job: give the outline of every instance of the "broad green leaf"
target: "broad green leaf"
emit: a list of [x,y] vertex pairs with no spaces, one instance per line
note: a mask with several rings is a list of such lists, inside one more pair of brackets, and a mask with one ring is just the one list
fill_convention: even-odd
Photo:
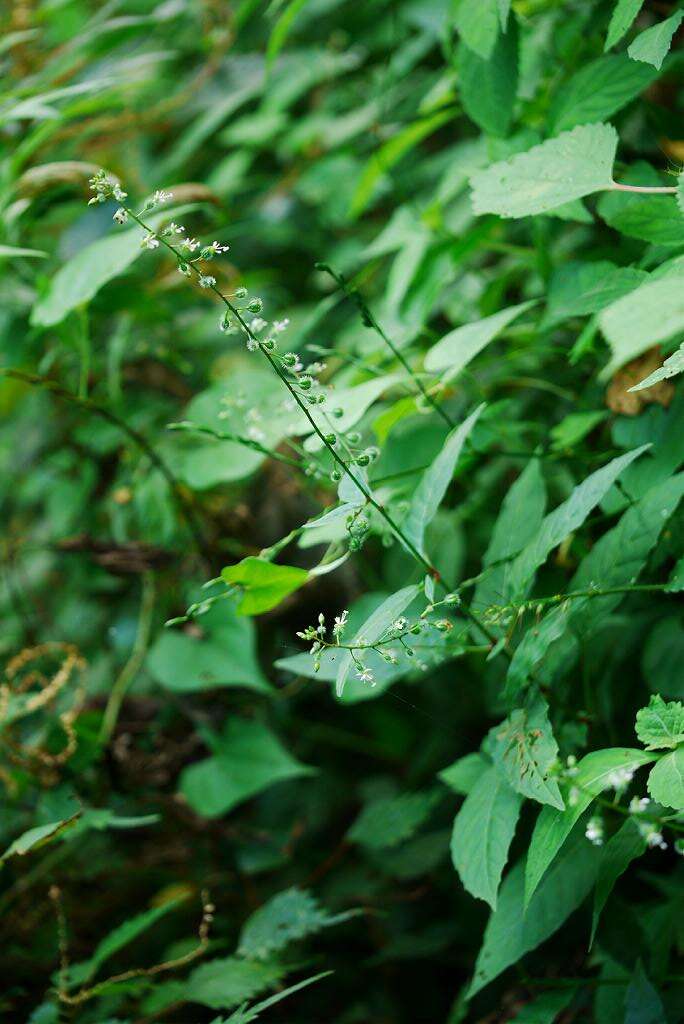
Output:
[[[599,581],[602,589],[617,588],[633,584],[645,566],[648,556],[684,495],[684,474],[678,474],[649,490],[644,497],[625,512],[616,526],[602,536],[583,560],[568,587],[568,593],[589,590]],[[560,604],[527,630],[514,654],[507,675],[506,692],[510,698],[525,684],[545,655],[551,644],[570,629],[577,635],[585,637],[596,629],[626,595],[618,593],[602,596],[578,598]]]
[[381,850],[398,845],[411,837],[431,815],[441,796],[436,792],[432,790],[423,792],[405,793],[391,797],[381,797],[366,804],[347,834],[348,839],[370,849]]
[[451,765],[438,773],[438,778],[455,792],[464,795],[468,794],[476,783],[488,770],[490,763],[480,752],[473,752],[460,758]]
[[216,1018],[210,1024],[250,1024],[257,1019],[262,1012],[300,990],[332,974],[332,971],[325,971],[320,973],[295,984],[251,1006],[241,1005],[228,1019]]
[[563,85],[551,110],[551,132],[556,133],[573,128],[577,125],[602,121],[620,110],[652,83],[659,73],[649,66],[637,63],[624,54],[600,57],[582,67]]
[[425,369],[432,372],[445,371],[444,380],[450,380],[455,376],[514,320],[524,312],[536,304],[534,299],[509,307],[481,320],[459,326],[440,339],[428,352],[425,359]]
[[[47,327],[59,323],[73,310],[88,303],[106,283],[124,273],[143,252],[140,243],[143,233],[139,226],[131,229],[115,232],[84,247],[61,267],[52,280],[47,293],[36,302],[31,313],[31,323],[36,326]],[[146,220],[153,230],[169,218],[169,212],[150,215]],[[184,208],[176,208],[173,212],[177,215]]]
[[296,761],[265,726],[256,721],[231,717],[227,721],[224,733],[212,741],[214,756],[190,765],[183,770],[180,780],[180,792],[196,812],[205,817],[216,817],[226,813],[239,804],[263,791],[276,783],[311,774],[313,769]]
[[670,577],[667,588],[668,592],[681,592],[684,588],[684,555],[678,561],[675,566]]
[[[644,241],[669,246],[681,247],[684,243],[684,216],[673,195],[644,194],[614,190],[604,194],[598,199],[597,210],[603,220],[621,234]],[[638,161],[630,166],[620,177],[621,183],[630,185],[662,187],[668,181],[646,161]]]
[[88,960],[72,964],[68,967],[67,980],[69,986],[82,986],[95,976],[100,967],[115,954],[157,923],[170,912],[178,908],[181,900],[174,899],[144,911],[130,918],[114,929],[97,945],[92,955]]
[[635,821],[630,816],[606,844],[602,852],[595,890],[590,947],[593,943],[601,913],[617,881],[633,861],[646,851],[646,841]]
[[41,250],[18,247],[4,244],[0,244],[0,259],[11,258],[47,258],[49,254]]
[[624,748],[607,748],[589,753],[578,763],[576,773],[572,779],[572,799],[568,798],[566,808],[562,811],[549,807],[543,808],[537,820],[528,852],[525,874],[525,902],[529,903],[546,872],[560,851],[579,819],[597,796],[604,790],[611,788],[619,778],[619,773],[624,770],[632,772],[653,761],[654,757],[640,750]]
[[572,448],[591,433],[598,425],[606,420],[609,415],[608,411],[588,411],[577,413],[570,413],[550,431],[554,450],[561,451]]
[[371,158],[362,173],[352,198],[350,213],[352,218],[361,214],[371,202],[377,185],[384,174],[390,170],[402,157],[435,131],[454,117],[454,112],[450,110],[443,110],[416,120],[386,142]]
[[574,989],[562,988],[555,991],[549,991],[535,998],[527,1004],[510,1020],[509,1024],[553,1024],[559,1014],[570,1002],[574,995]]
[[645,0],[617,0],[610,21],[604,49],[607,51],[623,38],[636,18]]
[[[379,640],[395,620],[400,616],[416,597],[420,590],[419,585],[411,585],[400,590],[385,600],[369,617],[357,632],[353,639],[345,641],[352,646],[372,644]],[[346,652],[340,660],[336,680],[336,694],[338,698],[342,697],[346,683],[351,672],[355,670],[355,664],[350,652]]]
[[684,343],[673,354],[666,359],[661,367],[650,374],[636,385],[630,388],[630,392],[637,392],[653,386],[661,381],[672,377],[684,372]]
[[654,280],[650,280],[605,308],[599,315],[599,325],[612,351],[611,360],[600,375],[605,378],[611,376],[615,371],[656,344],[668,340],[684,328],[684,269],[676,263],[671,271]]
[[650,699],[648,706],[641,709],[637,712],[635,730],[638,738],[647,750],[655,750],[665,748],[674,748],[684,742],[684,707],[680,701],[665,702],[659,694],[653,694]]
[[[331,426],[334,430],[343,433],[355,426],[372,404],[389,388],[405,380],[405,376],[401,372],[379,376],[349,388],[339,388],[334,391],[334,406],[343,410],[342,415],[334,419]],[[304,446],[307,451],[320,451],[323,447],[323,443],[315,433],[307,438]],[[312,413],[324,432],[329,433],[331,428],[330,421],[319,417],[314,409]]]
[[467,0],[456,0],[454,16],[454,24],[461,38],[467,47],[484,60],[489,60],[496,43],[500,26],[504,29],[506,19],[508,14],[507,5],[502,5],[502,0],[482,0],[476,6]]
[[16,839],[10,845],[0,856],[0,865],[9,858],[15,856],[23,856],[33,850],[41,847],[60,835],[73,824],[75,824],[81,812],[77,812],[70,817],[36,826],[26,831]]
[[147,667],[152,676],[163,686],[175,692],[195,692],[221,687],[241,686],[260,692],[273,692],[257,661],[254,624],[247,618],[237,615],[232,602],[223,601],[199,618],[192,632],[164,630],[148,654]]
[[275,895],[251,915],[243,927],[239,938],[237,954],[248,959],[264,960],[281,951],[291,942],[300,940],[325,928],[347,920],[357,912],[353,911],[331,916],[308,891],[292,887]]
[[560,928],[572,912],[581,904],[593,885],[598,865],[598,849],[586,841],[582,833],[578,831],[551,869],[526,910],[524,906],[524,864],[518,863],[505,879],[500,891],[497,908],[490,917],[468,995],[472,997],[509,967],[519,962],[524,955],[537,947]]
[[514,710],[504,722],[490,730],[488,737],[488,752],[492,757],[495,765],[515,791],[538,802],[551,805],[562,810],[565,806],[556,780],[550,774],[557,761],[558,747],[549,721],[547,704],[540,694],[532,694],[525,707]]
[[627,52],[634,61],[646,62],[659,70],[670,48],[673,36],[679,27],[684,16],[684,12],[679,10],[665,20],[640,33],[629,46]]
[[612,460],[607,465],[596,471],[575,488],[569,498],[545,517],[536,535],[519,554],[511,565],[507,581],[507,591],[512,596],[522,596],[526,593],[537,570],[546,560],[549,554],[571,533],[579,527],[608,491],[622,472],[650,446],[644,445]]
[[458,459],[465,443],[483,410],[485,405],[480,405],[465,421],[449,433],[440,452],[421,478],[413,495],[407,515],[402,524],[402,532],[421,554],[425,554],[425,530],[435,516],[451,482]]
[[611,125],[599,123],[579,126],[541,144],[475,174],[471,180],[473,208],[476,214],[496,213],[503,217],[516,218],[551,210],[568,202],[611,187],[612,181],[612,169],[617,146],[617,134]]
[[684,810],[684,746],[680,746],[671,752],[661,757],[650,773],[647,785],[648,791],[654,800],[667,807],[671,807],[679,811]]
[[499,35],[489,58],[485,60],[462,41],[458,49],[459,93],[466,114],[486,132],[499,136],[507,135],[511,125],[516,98],[518,75],[518,37],[516,20],[512,19],[508,31]]
[[668,1018],[660,996],[646,975],[642,963],[638,961],[628,988],[625,999],[625,1011],[624,1024],[665,1024]]
[[243,615],[257,615],[270,610],[280,604],[283,599],[305,584],[309,577],[308,571],[297,567],[275,564],[264,559],[253,556],[249,556],[236,565],[225,567],[221,572],[221,576],[225,583],[238,585],[243,595],[238,605],[238,611]]
[[580,317],[598,312],[645,281],[648,276],[646,272],[632,267],[619,267],[607,260],[599,260],[585,263],[572,261],[562,264],[553,274],[548,290],[546,311],[543,322],[543,326],[551,326],[571,317]]
[[452,860],[464,886],[474,897],[484,899],[495,910],[499,885],[519,816],[522,799],[494,767],[490,767],[478,779],[455,818],[451,841]]
[[194,1002],[213,1009],[230,1009],[257,996],[266,990],[274,988],[281,982],[286,972],[286,967],[278,963],[248,960],[238,957],[228,957],[208,961],[193,970],[183,987],[181,995],[184,1002]]

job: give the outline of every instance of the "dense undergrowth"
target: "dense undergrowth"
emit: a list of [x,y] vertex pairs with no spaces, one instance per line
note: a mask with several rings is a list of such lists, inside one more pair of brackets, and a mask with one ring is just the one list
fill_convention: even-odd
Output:
[[0,607],[1,1019],[34,1024],[275,1021],[346,1024],[487,1021],[677,1024],[684,1004],[684,632],[682,339],[684,335],[683,63],[679,4],[633,0],[455,0],[245,0],[241,2],[26,0],[3,11],[0,194],[0,510],[2,529]]

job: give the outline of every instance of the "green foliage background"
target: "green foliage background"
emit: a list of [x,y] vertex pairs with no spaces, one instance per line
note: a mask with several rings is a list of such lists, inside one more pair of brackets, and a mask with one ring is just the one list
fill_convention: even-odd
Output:
[[[679,3],[573,0],[278,0],[26,1],[3,10],[0,193],[0,506],[1,526],[0,850],[2,1020],[38,1023],[283,1020],[293,1024],[590,1020],[600,1024],[675,1023],[683,1018],[684,630],[682,383],[684,217],[680,209],[682,62]],[[320,375],[344,413],[339,426],[381,451],[366,470],[376,509],[331,477],[331,454],[283,402],[283,383],[240,333],[221,333],[218,296],[185,279],[163,248],[142,249],[138,227],[112,224],[115,202],[89,205],[88,179],[102,167],[122,182],[134,210],[158,188],[173,192],[170,208],[145,214],[155,232],[172,216],[192,236],[231,245],[208,266],[220,292],[261,297],[267,320],[290,319],[281,347],[326,364]],[[344,638],[380,642],[393,622],[445,597],[429,564],[459,596],[435,612],[447,621],[392,665],[369,653],[374,687],[339,652],[324,651],[319,672],[296,632],[351,611]],[[343,515],[300,529],[340,501],[368,519],[352,538]],[[620,184],[665,190],[643,194],[612,188]],[[414,546],[398,541],[385,512]]]

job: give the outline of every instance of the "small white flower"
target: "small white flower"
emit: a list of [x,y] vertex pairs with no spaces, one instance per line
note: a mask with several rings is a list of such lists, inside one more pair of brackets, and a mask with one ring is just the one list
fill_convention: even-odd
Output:
[[585,832],[586,838],[594,845],[598,846],[603,845],[604,837],[604,832],[603,823],[600,818],[592,817],[588,822]]
[[126,223],[128,219],[128,214],[126,210],[121,207],[116,210],[113,216],[113,219],[117,224],[122,225]]
[[370,683],[371,685],[375,685],[375,681],[374,676],[371,670],[366,667],[362,667],[357,673],[357,676],[360,681]]
[[392,622],[392,628],[394,631],[401,632],[407,627],[408,623],[407,619],[405,617],[401,617]]
[[254,317],[249,324],[249,329],[254,333],[258,333],[264,329],[267,325],[267,321],[259,317]]
[[335,616],[333,628],[333,633],[335,637],[338,637],[344,629],[348,621],[348,610],[344,610],[339,616]]
[[284,318],[283,320],[279,320],[273,321],[273,329],[276,333],[280,333],[286,330],[290,322],[288,318]]
[[635,796],[630,802],[629,807],[630,814],[642,814],[647,810],[651,802],[650,799],[645,797],[639,798]]
[[199,243],[195,238],[186,237],[180,244],[181,248],[189,252],[193,252],[199,247]]
[[164,235],[184,234],[185,228],[181,225],[179,225],[172,221],[164,230]]
[[572,786],[569,792],[568,797],[568,802],[570,806],[575,806],[578,804],[581,794],[579,788],[575,786]]
[[173,197],[173,193],[162,190],[156,190],[152,198],[152,202],[156,205],[161,205],[165,203],[170,201]]
[[654,827],[652,827],[645,833],[644,837],[649,848],[658,848],[662,850],[667,849],[667,844],[664,839],[662,833]]
[[247,435],[251,440],[262,443],[265,441],[266,437],[264,431],[259,428],[255,426],[250,426],[247,430]]
[[229,245],[224,245],[215,240],[208,247],[213,253],[220,254],[229,251]]
[[149,250],[153,250],[157,248],[160,244],[158,239],[153,233],[149,233],[141,240],[141,247],[146,248]]
[[209,275],[200,275],[198,281],[201,288],[209,288],[215,286],[216,280],[213,276]]
[[634,774],[633,770],[626,767],[615,769],[608,775],[608,788],[612,788],[618,793],[622,792],[628,786],[632,779]]
[[258,341],[253,338],[248,337],[246,342],[246,346],[248,351],[252,352],[257,350],[259,346]]

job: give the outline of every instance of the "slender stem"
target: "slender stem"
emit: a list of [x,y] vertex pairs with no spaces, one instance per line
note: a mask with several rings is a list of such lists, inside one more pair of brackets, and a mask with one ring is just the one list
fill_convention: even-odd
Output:
[[270,449],[257,441],[235,433],[218,431],[211,428],[187,421],[167,423],[167,429],[181,432],[202,434],[213,438],[219,441],[230,441],[244,446],[266,456],[285,463],[296,468],[302,468],[299,461],[275,450]]
[[202,532],[192,506],[183,493],[177,480],[165,462],[143,435],[116,414],[90,399],[79,397],[49,378],[14,369],[0,369],[0,374],[32,386],[42,387],[64,400],[87,410],[111,423],[124,433],[137,445],[164,477],[183,516],[192,534],[197,548],[206,560],[210,562],[208,551]]
[[442,419],[452,428],[456,425],[453,420],[433,397],[413,370],[411,366],[401,351],[387,335],[358,290],[350,284],[343,275],[324,263],[317,263],[316,268],[328,274],[333,278],[340,288],[356,305],[360,312],[363,324],[377,333],[406,371],[415,384],[425,400]]
[[555,595],[548,597],[529,600],[528,605],[535,607],[551,604],[560,604],[567,600],[637,593],[667,592],[668,583],[662,584],[642,584],[619,586],[607,588],[591,588]]
[[[251,329],[241,314],[240,310],[212,283],[207,286],[224,304],[238,322],[245,334],[265,357],[304,415],[313,430],[342,472],[353,482],[365,499],[383,518],[393,533],[411,555],[436,582],[440,582],[447,591],[451,589],[438,571],[403,532],[386,509],[377,501],[361,479],[357,476],[329,441],[312,415],[309,409],[276,360]],[[176,258],[180,264],[188,266],[198,279],[204,276],[194,263],[189,263],[183,253],[167,241],[163,235],[154,233],[144,221],[128,207],[123,207],[131,218],[148,233],[152,233]],[[460,604],[460,608],[467,618],[483,632],[494,646],[497,642],[497,638],[472,610],[466,604]],[[504,652],[509,659],[513,656],[504,648]]]
[[679,189],[675,186],[640,186],[630,185],[612,182],[609,190],[645,194],[676,194]]
[[154,574],[150,571],[143,573],[141,603],[136,636],[131,655],[112,687],[102,721],[99,737],[99,742],[103,747],[107,745],[115,728],[123,701],[128,690],[143,664],[149,644],[155,600]]

